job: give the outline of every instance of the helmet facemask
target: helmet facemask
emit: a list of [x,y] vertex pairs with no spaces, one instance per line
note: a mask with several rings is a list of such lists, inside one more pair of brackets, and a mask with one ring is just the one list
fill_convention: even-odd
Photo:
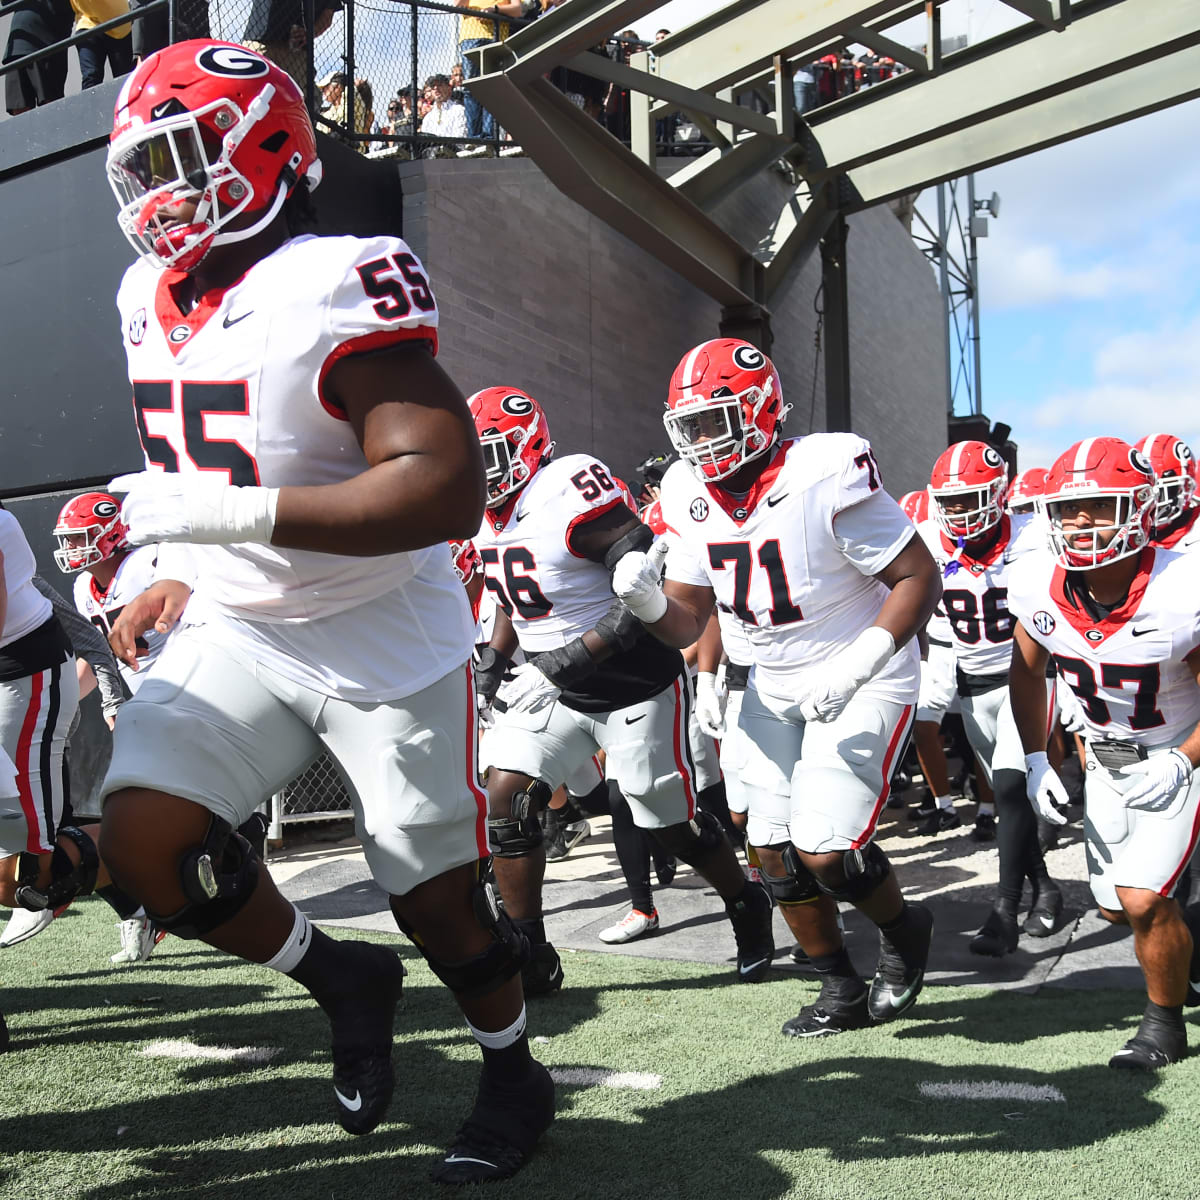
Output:
[[488,498],[485,507],[496,508],[504,504],[531,479],[542,459],[548,457],[553,448],[553,443],[532,467],[521,454],[521,446],[538,436],[538,424],[531,428],[519,427],[504,433],[494,429],[480,434],[480,443],[484,460]]
[[[975,540],[994,527],[1002,520],[1004,513],[1003,497],[1007,486],[1006,477],[1001,476],[983,486],[942,488],[932,491],[936,518],[943,531],[951,539],[962,538],[967,541]],[[944,506],[944,501],[966,499],[969,505],[960,511],[948,512]]]
[[777,422],[769,436],[757,427],[756,419],[763,406],[769,399],[772,388],[769,380],[766,388],[751,387],[738,394],[719,389],[706,401],[669,410],[664,416],[665,427],[674,449],[702,481],[711,482],[727,478],[770,448],[776,440]]
[[[1154,502],[1154,489],[1144,486],[1128,491],[1070,491],[1042,498],[1037,504],[1047,520],[1051,548],[1061,565],[1067,570],[1087,570],[1112,563],[1140,552],[1150,541],[1147,516]],[[1096,499],[1109,498],[1115,500],[1115,515],[1111,524],[1095,524],[1085,529],[1064,529],[1062,521],[1062,511],[1064,504],[1076,499]],[[1110,531],[1116,531],[1109,541],[1101,543],[1099,538]],[[1090,543],[1082,540],[1090,536]]]
[[[111,556],[112,550],[107,553],[98,545],[101,539],[113,531],[120,523],[120,513],[106,524],[98,522],[83,526],[58,525],[53,532],[59,546],[54,552],[55,563],[64,574],[73,574],[92,566]],[[72,540],[82,538],[82,542],[72,544]]]
[[1156,498],[1154,524],[1158,529],[1171,525],[1192,504],[1196,489],[1195,481],[1188,475],[1172,475],[1159,475],[1155,484]]

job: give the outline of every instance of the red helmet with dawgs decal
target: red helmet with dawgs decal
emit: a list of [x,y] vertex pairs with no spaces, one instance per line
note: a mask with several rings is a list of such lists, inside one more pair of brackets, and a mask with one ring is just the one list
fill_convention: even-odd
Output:
[[1146,436],[1134,445],[1148,460],[1156,476],[1157,500],[1154,521],[1156,527],[1168,526],[1196,502],[1197,480],[1197,466],[1196,459],[1188,444],[1173,435],[1160,433]]
[[529,482],[538,469],[553,454],[554,444],[550,439],[545,413],[537,401],[523,391],[510,387],[490,387],[476,393],[467,400],[483,449],[488,489],[487,508],[498,507]]
[[948,538],[971,540],[979,537],[1000,522],[1004,514],[1004,499],[1007,491],[1008,477],[1005,460],[996,449],[979,441],[963,441],[950,446],[934,464],[929,488],[934,504],[934,515]]
[[153,265],[187,271],[194,269],[213,246],[244,240],[261,231],[275,218],[288,194],[302,178],[314,189],[322,177],[314,133],[299,87],[287,73],[263,57],[237,44],[201,39],[176,43],[148,57],[126,78],[118,97],[105,169],[119,205],[118,224],[139,254]]
[[[1096,437],[1076,443],[1054,463],[1049,472],[1039,505],[1048,519],[1050,544],[1061,565],[1068,569],[1089,569],[1122,559],[1140,551],[1152,539],[1155,502],[1155,476],[1147,456],[1119,438]],[[1070,518],[1069,506],[1074,499],[1114,499],[1115,511],[1112,524],[1066,530],[1063,526],[1064,515]],[[1101,545],[1099,534],[1114,530],[1113,536]]]
[[701,343],[682,358],[671,378],[664,419],[666,430],[675,450],[703,482],[714,482],[732,476],[745,464],[767,452],[778,441],[781,424],[788,410],[783,404],[780,378],[769,357],[745,341],[725,338]]
[[457,541],[453,540],[448,543],[452,557],[455,571],[461,583],[467,584],[481,568],[482,564],[477,550],[472,540]]
[[927,520],[929,516],[929,493],[927,489],[905,493],[900,499],[899,503],[904,512],[915,525]]
[[72,574],[101,562],[128,548],[127,528],[120,520],[120,503],[107,493],[91,492],[73,498],[63,506],[53,531],[59,547],[54,552],[55,561],[63,573]]
[[1029,468],[1020,472],[1014,477],[1007,498],[1007,506],[1010,513],[1016,514],[1030,512],[1034,510],[1038,498],[1042,495],[1048,472],[1043,468]]

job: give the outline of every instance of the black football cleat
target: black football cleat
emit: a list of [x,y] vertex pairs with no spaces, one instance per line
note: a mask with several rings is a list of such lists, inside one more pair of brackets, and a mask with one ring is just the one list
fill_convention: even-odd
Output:
[[391,1056],[393,1023],[405,972],[399,958],[393,952],[365,943],[341,943],[348,955],[346,976],[355,980],[353,990],[329,1010],[332,1032],[333,1081],[335,1110],[338,1122],[346,1132],[361,1136],[374,1130],[385,1115],[393,1094],[394,1078]]
[[523,990],[526,997],[552,994],[563,986],[564,976],[560,956],[552,944],[548,942],[531,942],[531,958],[522,969]]
[[1048,937],[1059,930],[1063,923],[1063,901],[1061,892],[1052,881],[1041,886],[1037,891],[1032,905],[1023,924],[1023,932],[1031,937],[1042,938]]
[[970,952],[981,956],[1000,957],[1016,951],[1019,939],[1019,931],[1015,917],[994,909],[989,915],[984,924],[972,938],[969,946]]
[[801,1038],[823,1037],[866,1027],[871,1024],[868,1008],[868,990],[862,980],[837,977],[824,978],[821,991],[813,1004],[806,1006],[794,1017],[783,1024],[781,1032],[786,1036]]
[[962,824],[961,819],[953,809],[945,809],[937,808],[922,822],[917,827],[916,832],[921,835],[927,835],[931,836],[954,829],[959,828]]
[[1187,1055],[1187,1041],[1186,1032],[1182,1025],[1177,1029],[1171,1028],[1160,1022],[1151,1022],[1144,1018],[1136,1034],[1109,1061],[1109,1066],[1116,1069],[1131,1070],[1155,1071],[1181,1060]]
[[1193,946],[1190,962],[1188,980],[1188,987],[1185,1003],[1188,1006],[1200,1005],[1200,904],[1188,904],[1183,910],[1183,918],[1192,936]]
[[737,951],[737,977],[739,982],[752,983],[761,981],[770,970],[775,950],[772,927],[773,907],[770,895],[765,886],[748,881],[739,901],[726,902],[725,908],[733,929]]
[[880,953],[876,973],[869,988],[868,1009],[871,1019],[879,1024],[896,1019],[912,1007],[922,990],[931,942],[934,922],[933,913],[920,903],[907,903],[908,918],[904,948],[897,947],[885,932],[880,931]]
[[525,1164],[540,1138],[553,1121],[555,1114],[555,1087],[548,1070],[534,1060],[530,1077],[518,1086],[500,1086],[491,1081],[485,1067],[473,1111],[456,1135],[451,1147],[430,1172],[433,1182],[463,1186],[502,1180],[513,1175]]
[[924,821],[939,810],[930,792],[926,791],[918,804],[908,808],[905,815],[908,821]]
[[996,829],[996,821],[994,815],[989,813],[982,813],[977,815],[971,836],[974,841],[981,843],[995,842],[997,836]]

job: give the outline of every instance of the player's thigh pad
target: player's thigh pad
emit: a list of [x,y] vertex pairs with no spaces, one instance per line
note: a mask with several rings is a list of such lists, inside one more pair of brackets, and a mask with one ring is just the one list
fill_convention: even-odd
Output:
[[16,680],[0,681],[0,740],[16,771],[15,780],[5,777],[0,783],[0,854],[50,852],[54,846],[56,831],[62,817],[68,786],[64,756],[67,734],[78,707],[78,684],[74,657],[57,666]]
[[[993,759],[1000,713],[1008,698],[1008,686],[1000,686],[978,695],[960,695],[961,715],[966,735],[990,785],[993,772]],[[1020,769],[1024,770],[1023,756]]]
[[598,747],[583,714],[577,714],[556,701],[547,712],[533,714],[533,719],[528,719],[526,714],[494,712],[494,723],[483,735],[479,748],[482,768],[521,773],[543,782],[553,791],[565,782],[568,777],[585,769]]
[[748,809],[748,799],[740,778],[745,758],[744,736],[738,725],[745,689],[739,688],[730,690],[725,713],[725,734],[720,743],[720,767],[725,780],[727,802],[731,812],[746,813]]
[[604,779],[604,773],[595,755],[591,755],[582,765],[574,770],[565,778],[564,785],[567,792],[573,797],[585,797]]
[[740,758],[737,770],[740,791],[747,804],[746,838],[754,846],[778,846],[790,840],[791,802],[791,778],[793,767],[800,757],[804,726],[787,720],[768,709],[754,689],[747,687],[744,692],[738,719],[738,751]]
[[[268,674],[248,657],[206,640],[203,625],[181,629],[169,641],[143,685],[123,707],[114,730],[112,757],[102,790],[104,798],[123,788],[143,788],[166,792],[200,804],[236,828],[268,797],[281,789],[319,755],[322,748],[308,721],[290,708],[285,695],[275,694]],[[299,694],[309,690],[288,683]]]
[[[1116,887],[1139,888],[1167,896],[1173,894],[1178,878],[1196,846],[1200,808],[1200,777],[1195,777],[1187,786],[1187,798],[1177,811],[1153,812],[1126,808],[1122,794],[1132,784],[1132,775],[1107,770],[1088,753],[1086,766],[1084,834],[1091,888],[1096,901],[1105,908],[1120,910]],[[1170,751],[1157,750],[1152,755]]]
[[315,728],[347,781],[354,805],[356,832],[375,880],[392,895],[403,895],[422,882],[487,855],[486,794],[478,783],[474,687],[470,666],[465,664],[419,692],[396,701],[362,703],[326,698]]
[[664,828],[692,819],[696,810],[697,782],[692,748],[688,734],[691,700],[686,681],[680,676],[668,687],[648,700],[605,714],[590,714],[597,742],[606,752],[606,774],[618,783],[629,804],[636,825],[646,829]]
[[957,689],[954,651],[952,647],[935,645],[930,643],[926,660],[921,663],[919,696],[918,696],[916,720],[921,721],[939,723],[955,699]]
[[804,727],[800,758],[792,768],[790,838],[798,849],[812,853],[823,853],[860,847],[870,842],[890,791],[891,774],[899,761],[915,712],[915,705],[882,698],[861,689],[837,719],[826,723],[808,722]]

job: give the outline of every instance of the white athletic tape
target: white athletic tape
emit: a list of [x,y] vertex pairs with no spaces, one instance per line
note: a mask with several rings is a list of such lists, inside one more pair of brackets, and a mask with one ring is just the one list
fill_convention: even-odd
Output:
[[603,1069],[580,1067],[555,1067],[550,1069],[550,1074],[556,1083],[585,1087],[594,1086],[640,1090],[654,1090],[662,1085],[662,1077],[656,1074],[633,1072],[621,1072]]
[[196,1060],[236,1061],[258,1064],[268,1062],[280,1052],[278,1047],[260,1047],[202,1046],[192,1042],[177,1040],[163,1040],[148,1044],[141,1052],[143,1056]]
[[992,1080],[988,1081],[955,1081],[943,1083],[920,1083],[919,1090],[923,1096],[941,1100],[1013,1100],[1029,1102],[1065,1102],[1065,1097],[1059,1089],[1051,1085],[1036,1085]]

